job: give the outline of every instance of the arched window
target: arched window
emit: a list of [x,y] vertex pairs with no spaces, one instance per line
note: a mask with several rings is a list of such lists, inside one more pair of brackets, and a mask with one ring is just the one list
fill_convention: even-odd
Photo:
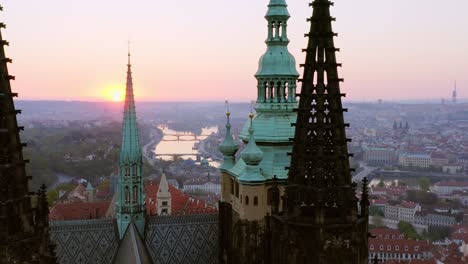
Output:
[[130,195],[128,186],[126,186],[125,189],[125,204],[129,204],[130,202]]
[[137,189],[138,189],[136,185],[134,186],[133,187],[133,199],[132,203],[135,204],[137,203],[138,198],[138,194]]
[[134,164],[133,167],[133,172],[132,170],[133,177],[137,177],[138,174],[137,173],[138,169],[137,164]]
[[235,194],[238,199],[239,197],[239,183],[237,182],[235,182]]
[[245,204],[248,205],[249,205],[249,197],[247,196],[245,196]]
[[254,202],[254,206],[257,206],[258,204],[258,198],[256,195],[254,198],[253,204]]
[[127,165],[125,165],[125,177],[129,177],[130,173],[130,167]]

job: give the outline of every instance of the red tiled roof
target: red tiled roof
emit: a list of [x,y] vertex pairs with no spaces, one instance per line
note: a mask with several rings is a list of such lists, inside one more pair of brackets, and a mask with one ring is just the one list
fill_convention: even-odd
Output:
[[[218,211],[214,208],[209,206],[205,201],[189,196],[173,186],[169,184],[169,191],[171,194],[171,207],[172,215],[200,214],[201,213],[212,213]],[[150,181],[145,184],[147,213],[154,216],[157,212],[157,205],[156,200],[159,184],[151,181]]]
[[103,202],[96,202],[86,203],[82,202],[70,203],[57,203],[50,209],[49,218],[50,221],[57,221],[80,220],[95,219],[99,219],[104,217],[110,205],[111,201],[107,201]]
[[[420,241],[404,239],[390,239],[370,238],[369,241],[369,252],[374,252],[397,253],[412,253],[429,252],[429,243]],[[380,247],[383,246],[383,249]]]
[[404,237],[398,229],[380,228],[370,229],[370,233],[378,238],[383,239],[403,239]]
[[413,202],[406,201],[402,201],[401,204],[401,206],[408,208],[415,208],[417,204]]

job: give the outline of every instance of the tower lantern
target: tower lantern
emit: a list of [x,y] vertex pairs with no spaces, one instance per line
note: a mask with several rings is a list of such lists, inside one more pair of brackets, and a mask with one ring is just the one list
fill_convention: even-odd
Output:
[[271,0],[268,6],[268,10],[265,17],[268,23],[267,50],[264,55],[260,58],[258,71],[255,75],[258,83],[257,110],[262,109],[271,109],[271,104],[275,104],[275,108],[283,108],[287,109],[296,103],[296,81],[299,75],[296,69],[296,63],[294,58],[289,52],[287,47],[289,43],[287,32],[287,22],[290,17],[285,0]]

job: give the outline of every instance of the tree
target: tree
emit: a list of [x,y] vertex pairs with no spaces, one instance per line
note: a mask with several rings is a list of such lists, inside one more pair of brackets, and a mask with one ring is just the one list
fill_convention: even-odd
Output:
[[404,221],[400,221],[398,224],[398,228],[401,233],[405,235],[406,238],[411,239],[421,239],[421,237],[416,231],[412,224],[409,223]]
[[421,190],[425,192],[429,191],[430,185],[431,185],[431,181],[426,177],[423,177],[419,179],[419,186]]

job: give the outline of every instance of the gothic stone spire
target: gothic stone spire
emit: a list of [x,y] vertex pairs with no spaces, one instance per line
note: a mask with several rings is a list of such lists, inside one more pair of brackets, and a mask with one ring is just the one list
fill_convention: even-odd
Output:
[[[21,142],[19,132],[24,129],[18,125],[16,115],[22,111],[15,109],[13,97],[18,95],[12,92],[10,81],[16,79],[8,73],[7,64],[13,61],[6,57],[4,47],[10,44],[3,39],[0,31],[0,263],[56,263],[53,254],[53,247],[49,242],[48,234],[47,201],[43,199],[44,195],[39,195],[38,201],[46,201],[40,203],[33,209],[31,205],[31,196],[36,194],[29,192],[28,181],[32,178],[26,175],[25,165],[29,162],[24,160],[22,150],[27,144]],[[5,24],[0,23],[0,28],[5,28]],[[44,194],[45,188],[43,188],[40,194]]]
[[[347,144],[350,140],[346,138],[345,129],[348,125],[344,122],[342,102],[340,98],[344,97],[340,90],[340,80],[337,67],[342,66],[337,62],[335,53],[339,50],[335,47],[333,39],[337,34],[332,31],[332,23],[335,19],[330,16],[330,6],[334,4],[327,0],[313,0],[313,16],[308,20],[311,24],[310,33],[306,34],[309,39],[306,54],[305,64],[301,65],[304,69],[298,112],[289,176],[283,201],[283,212],[275,215],[273,251],[275,263],[309,263],[312,259],[316,263],[360,263],[367,263],[367,209],[363,210],[363,215],[359,215],[355,186],[352,181]],[[361,205],[368,206],[365,201]]]

